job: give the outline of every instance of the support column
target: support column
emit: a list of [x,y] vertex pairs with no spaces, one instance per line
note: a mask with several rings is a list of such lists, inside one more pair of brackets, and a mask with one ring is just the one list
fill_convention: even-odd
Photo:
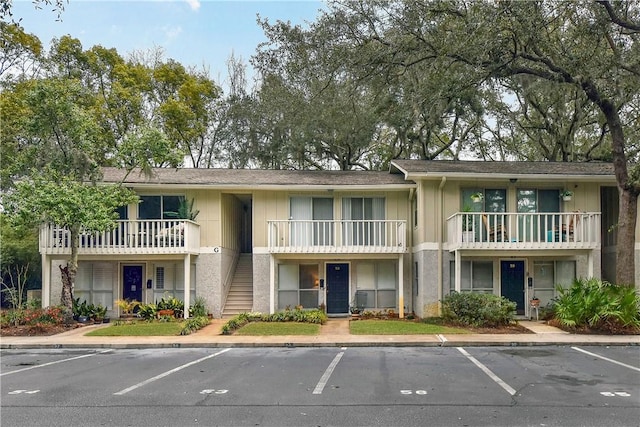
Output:
[[183,316],[185,319],[189,317],[190,295],[191,287],[191,254],[186,254],[184,260],[184,311]]
[[51,262],[50,257],[45,254],[42,254],[42,294],[41,303],[43,308],[50,306],[51,284]]
[[455,254],[455,291],[459,293],[460,291],[461,293],[461,258],[460,251],[456,249]]
[[403,260],[403,255],[399,255],[398,270],[399,281],[398,279],[399,287],[399,318],[404,318],[404,283]]
[[270,263],[269,284],[270,288],[269,293],[269,307],[270,313],[275,313],[275,263],[274,256],[270,254]]

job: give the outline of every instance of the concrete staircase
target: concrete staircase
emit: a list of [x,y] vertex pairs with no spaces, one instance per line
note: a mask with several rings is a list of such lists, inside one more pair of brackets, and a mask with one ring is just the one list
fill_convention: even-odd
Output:
[[232,282],[230,287],[222,314],[222,318],[227,318],[232,317],[243,312],[251,312],[253,304],[253,275],[252,254],[240,254]]

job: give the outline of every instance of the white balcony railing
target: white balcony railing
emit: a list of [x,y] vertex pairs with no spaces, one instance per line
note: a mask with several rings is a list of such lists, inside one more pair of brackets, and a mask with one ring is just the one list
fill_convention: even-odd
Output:
[[530,213],[491,213],[487,212],[471,213],[465,213],[452,214],[447,220],[448,244],[449,250],[464,249],[577,249],[581,248],[586,249],[596,248],[600,242],[600,230],[601,214],[596,212]]
[[[142,253],[197,253],[200,249],[200,233],[198,224],[188,220],[119,220],[114,230],[98,233],[81,233],[79,237],[79,254],[119,254]],[[71,252],[70,230],[50,224],[41,227],[40,236],[40,251],[49,254],[66,254]]]
[[270,220],[268,224],[268,247],[270,252],[277,253],[402,253],[406,251],[406,221],[398,220]]

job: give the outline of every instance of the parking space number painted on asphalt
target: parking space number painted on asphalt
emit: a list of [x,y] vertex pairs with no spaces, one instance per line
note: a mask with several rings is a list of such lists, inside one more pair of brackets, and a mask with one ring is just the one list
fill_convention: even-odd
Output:
[[200,394],[224,394],[228,392],[228,390],[222,389],[205,389],[201,391]]
[[400,390],[400,393],[404,395],[410,395],[414,394],[419,395],[427,395],[427,391],[425,390]]
[[631,395],[630,393],[626,392],[600,392],[601,395],[609,397],[630,397]]

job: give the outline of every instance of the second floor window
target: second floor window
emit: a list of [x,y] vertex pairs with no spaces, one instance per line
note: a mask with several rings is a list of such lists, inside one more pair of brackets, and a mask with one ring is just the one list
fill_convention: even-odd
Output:
[[179,212],[181,203],[183,202],[184,198],[183,196],[173,196],[162,195],[158,196],[140,196],[140,203],[138,207],[138,219],[176,219],[175,213]]
[[297,196],[290,199],[291,238],[293,243],[297,246],[312,245],[329,245],[333,244],[333,198],[322,198]]
[[384,221],[385,217],[385,198],[342,198],[342,217],[344,221],[343,228],[343,238],[347,245],[377,245],[384,244],[386,234]]
[[[469,212],[486,212],[493,213],[506,212],[507,210],[506,189],[488,189],[466,188],[461,190],[462,202],[462,210]],[[479,194],[482,197],[476,198]]]
[[541,214],[539,215],[518,215],[518,227],[524,234],[526,239],[540,238],[543,242],[547,237],[548,230],[552,230],[559,224],[560,218],[558,214],[560,211],[560,191],[552,189],[519,189],[516,191],[517,205],[517,212],[525,214]]

